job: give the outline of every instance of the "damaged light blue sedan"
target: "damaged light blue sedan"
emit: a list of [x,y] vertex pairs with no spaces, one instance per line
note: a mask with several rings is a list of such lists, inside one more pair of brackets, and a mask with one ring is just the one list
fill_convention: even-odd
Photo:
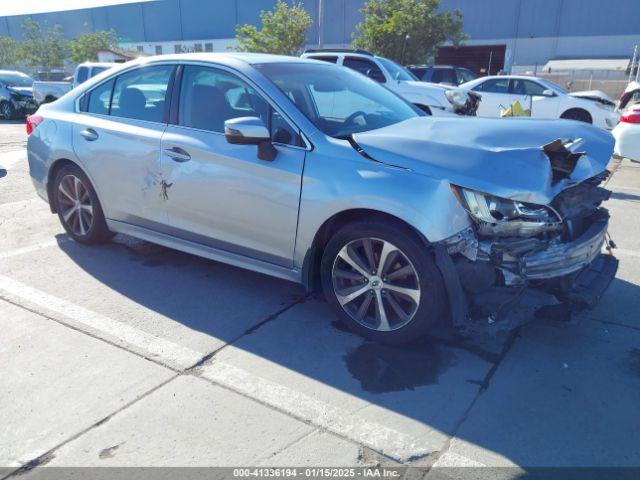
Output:
[[121,233],[201,256],[304,284],[309,291],[321,288],[343,322],[365,337],[385,342],[406,342],[430,331],[442,319],[469,333],[510,329],[539,315],[567,319],[573,310],[595,305],[615,275],[618,260],[602,253],[607,241],[608,212],[600,206],[610,195],[602,186],[614,143],[611,134],[586,124],[564,120],[452,118],[430,117],[376,82],[346,68],[317,61],[268,55],[203,53],[145,58],[101,74],[28,118],[28,157],[32,181],[72,238],[81,243],[99,243]]

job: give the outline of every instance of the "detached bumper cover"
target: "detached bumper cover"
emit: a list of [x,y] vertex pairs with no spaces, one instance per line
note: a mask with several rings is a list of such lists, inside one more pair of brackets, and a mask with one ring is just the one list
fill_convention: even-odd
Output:
[[602,214],[579,238],[571,242],[555,244],[543,251],[524,255],[520,260],[520,270],[523,277],[528,280],[540,280],[563,276],[576,272],[590,264],[599,255],[606,239],[608,224],[608,214]]

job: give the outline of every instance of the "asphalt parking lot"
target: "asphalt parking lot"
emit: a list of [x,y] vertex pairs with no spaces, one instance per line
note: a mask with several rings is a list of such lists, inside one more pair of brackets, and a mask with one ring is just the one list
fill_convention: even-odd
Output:
[[618,162],[608,185],[614,192],[608,206],[621,269],[597,308],[580,315],[578,325],[539,320],[507,336],[463,340],[444,330],[403,349],[371,344],[342,329],[327,304],[293,284],[118,235],[112,244],[90,247],[68,241],[57,219],[31,187],[26,161],[24,125],[4,122],[0,126],[0,410],[0,475],[37,477],[49,467],[90,466],[352,466],[381,465],[515,467],[514,473],[541,466],[640,466],[640,180],[640,164]]

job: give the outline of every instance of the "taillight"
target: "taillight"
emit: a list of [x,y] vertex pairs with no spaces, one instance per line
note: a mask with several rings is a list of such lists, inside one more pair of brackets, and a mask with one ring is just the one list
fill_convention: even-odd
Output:
[[27,135],[31,134],[44,119],[45,118],[39,115],[31,115],[26,118],[26,131]]
[[640,111],[636,110],[631,110],[633,111],[628,111],[622,114],[620,118],[620,122],[627,123],[640,124]]

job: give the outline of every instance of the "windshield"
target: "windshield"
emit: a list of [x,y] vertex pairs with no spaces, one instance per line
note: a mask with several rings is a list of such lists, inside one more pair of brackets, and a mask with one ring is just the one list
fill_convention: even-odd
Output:
[[0,75],[0,82],[9,86],[26,87],[31,87],[34,81],[32,78],[26,75],[17,73],[12,73],[8,74],[4,73]]
[[381,63],[391,76],[394,80],[407,81],[414,81],[419,80],[415,75],[405,68],[394,62],[388,59],[380,57],[375,58]]
[[289,97],[302,113],[322,131],[326,134],[338,138],[348,138],[351,134],[381,128],[415,117],[423,115],[419,110],[376,82],[361,74],[347,68],[329,64],[283,63],[269,63],[254,65],[257,69],[276,85],[283,93]]

